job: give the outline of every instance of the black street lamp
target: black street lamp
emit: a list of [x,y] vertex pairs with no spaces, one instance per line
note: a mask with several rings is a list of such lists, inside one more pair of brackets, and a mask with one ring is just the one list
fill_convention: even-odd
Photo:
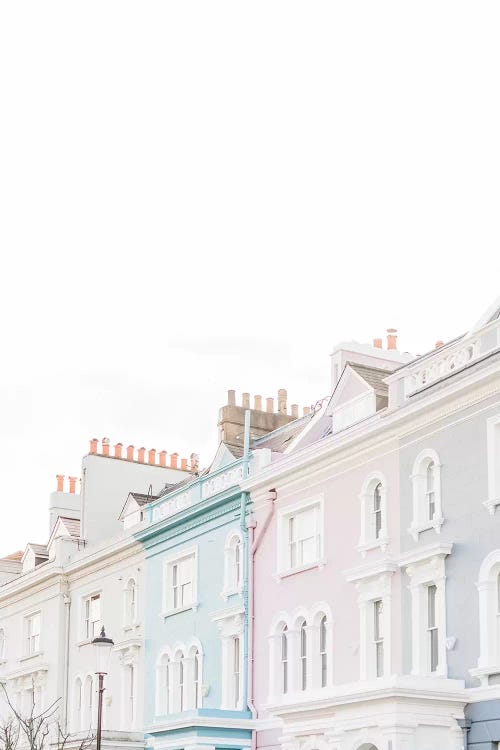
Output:
[[102,718],[102,707],[104,687],[104,675],[107,674],[109,661],[112,648],[114,644],[113,640],[106,637],[104,627],[102,627],[100,635],[92,640],[92,645],[95,646],[96,662],[96,673],[99,679],[98,698],[98,713],[96,743],[96,750],[101,750]]

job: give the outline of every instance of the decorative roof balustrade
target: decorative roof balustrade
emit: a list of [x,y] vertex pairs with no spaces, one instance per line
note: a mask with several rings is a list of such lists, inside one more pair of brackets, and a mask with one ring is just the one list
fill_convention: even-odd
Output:
[[427,355],[416,360],[405,368],[404,387],[405,398],[458,371],[494,352],[500,348],[500,318],[495,318],[478,330],[474,329],[454,342],[439,348]]
[[194,480],[188,486],[184,486],[160,498],[150,505],[149,522],[153,523],[172,516],[220,493],[235,487],[248,476],[248,460],[241,458],[235,462]]

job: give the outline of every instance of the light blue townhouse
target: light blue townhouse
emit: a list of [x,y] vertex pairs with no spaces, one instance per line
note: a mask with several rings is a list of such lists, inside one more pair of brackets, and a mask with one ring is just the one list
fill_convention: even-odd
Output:
[[[252,454],[249,440],[296,422],[297,408],[291,416],[286,414],[286,393],[281,390],[276,413],[273,399],[268,399],[266,412],[261,409],[262,399],[255,397],[255,408],[249,409],[249,395],[244,393],[242,406],[236,406],[234,392],[230,391],[227,405],[219,411],[220,446],[209,470],[174,486],[167,486],[160,496],[143,503],[140,512],[143,522],[135,537],[145,548],[145,665],[144,725],[148,745],[159,750],[165,748],[228,748],[242,750],[252,744],[252,715],[248,705],[247,687],[248,647],[248,495],[240,490],[240,484],[248,475],[250,466],[271,460],[272,450],[264,447]],[[138,512],[133,500],[124,514]]]

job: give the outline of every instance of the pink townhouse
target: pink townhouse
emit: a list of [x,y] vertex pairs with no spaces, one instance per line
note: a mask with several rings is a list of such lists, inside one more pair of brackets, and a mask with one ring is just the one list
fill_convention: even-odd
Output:
[[[391,408],[386,378],[413,359],[397,350],[395,332],[390,329],[386,349],[378,338],[373,345],[340,344],[332,353],[332,391],[310,414],[284,428],[279,454],[280,430],[255,442],[255,447],[270,450],[272,462],[242,485],[251,496],[249,606],[250,639],[249,700],[257,729],[254,744],[263,750],[460,750],[463,737],[464,699],[460,700],[461,680],[448,679],[446,667],[443,584],[447,546],[439,543],[439,507],[435,507],[435,521],[429,541],[419,546],[413,558],[402,555],[401,540],[399,455],[401,436],[409,426],[406,411]],[[412,647],[401,625],[409,585],[429,571],[425,606],[433,607],[436,624],[431,661],[420,669],[406,659]]]

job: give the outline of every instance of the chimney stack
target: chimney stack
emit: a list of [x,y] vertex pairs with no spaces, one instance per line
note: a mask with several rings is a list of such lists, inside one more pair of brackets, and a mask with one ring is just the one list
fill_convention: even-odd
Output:
[[134,447],[133,445],[129,445],[127,448],[127,460],[129,461],[133,461],[134,459]]
[[94,439],[90,440],[90,454],[96,454],[97,452],[98,439]]
[[266,411],[269,413],[273,413],[274,411],[274,399],[270,397],[266,398]]
[[397,329],[389,328],[387,331],[387,350],[397,350]]
[[235,406],[236,404],[235,390],[228,390],[228,405],[231,406]]
[[161,467],[166,467],[166,460],[167,452],[164,450],[159,453],[159,463]]
[[156,450],[154,449],[150,449],[148,453],[148,463],[152,465],[155,465],[156,454]]
[[193,471],[197,471],[199,467],[199,458],[198,454],[194,453],[193,452],[190,456],[191,462],[191,470]]
[[382,338],[377,338],[373,339],[373,347],[375,348],[382,349]]
[[57,483],[57,492],[63,492],[64,490],[63,483],[64,485],[64,475],[56,475]]
[[291,407],[291,416],[295,419],[297,419],[299,415],[299,408],[297,404],[292,404]]
[[145,459],[145,452],[147,450],[143,447],[142,447],[138,449],[138,462],[143,463],[144,463]]
[[170,467],[173,468],[177,468],[177,463],[178,455],[177,453],[173,453],[170,457]]
[[278,394],[278,413],[286,415],[287,411],[287,393],[286,389],[279,389]]
[[122,452],[123,444],[119,443],[116,443],[114,447],[114,454],[116,458],[122,458]]
[[242,406],[245,410],[250,408],[250,394],[248,393],[243,393],[242,396]]

